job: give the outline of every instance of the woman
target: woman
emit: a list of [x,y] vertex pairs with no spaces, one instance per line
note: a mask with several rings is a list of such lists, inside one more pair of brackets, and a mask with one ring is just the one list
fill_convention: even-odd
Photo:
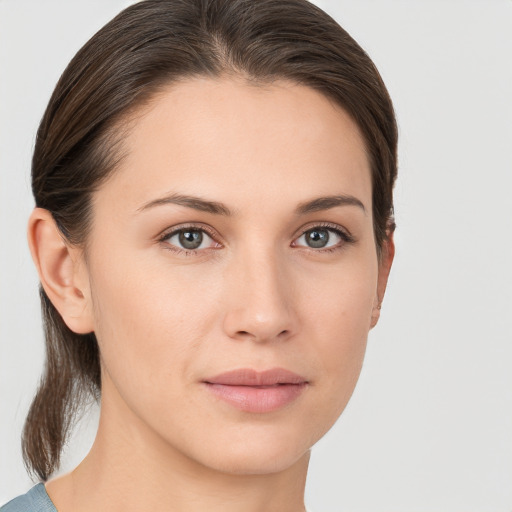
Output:
[[[23,439],[26,464],[43,483],[1,510],[246,510],[304,511],[304,488],[310,448],[336,421],[349,400],[361,368],[368,332],[377,323],[393,256],[392,190],[396,174],[396,127],[392,105],[382,80],[368,56],[329,16],[304,0],[145,0],[125,10],[97,33],[75,56],[58,83],[39,128],[31,172],[36,206],[29,220],[29,245],[39,274],[46,332],[47,362],[43,379],[28,416]],[[51,480],[75,413],[89,393],[101,400],[101,415],[96,441],[85,460],[72,473]]]

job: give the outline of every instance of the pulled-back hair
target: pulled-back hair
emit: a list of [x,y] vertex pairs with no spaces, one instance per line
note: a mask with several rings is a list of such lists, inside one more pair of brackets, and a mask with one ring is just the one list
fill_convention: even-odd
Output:
[[[57,84],[39,127],[32,163],[32,187],[36,205],[50,211],[65,240],[70,243],[85,246],[91,221],[91,196],[115,169],[121,156],[118,150],[123,136],[123,120],[149,100],[163,87],[188,77],[234,75],[259,84],[284,79],[313,88],[336,102],[352,117],[361,131],[371,167],[374,234],[378,253],[394,225],[392,192],[397,170],[396,156],[397,130],[392,103],[378,71],[366,53],[331,17],[306,0],[144,0],[124,10],[90,39],[70,62]],[[23,451],[26,467],[44,481],[59,467],[61,452],[77,411],[88,396],[100,398],[101,378],[98,346],[95,334],[80,335],[71,331],[41,288],[42,308],[46,339],[46,362],[43,376],[27,417],[23,435]]]

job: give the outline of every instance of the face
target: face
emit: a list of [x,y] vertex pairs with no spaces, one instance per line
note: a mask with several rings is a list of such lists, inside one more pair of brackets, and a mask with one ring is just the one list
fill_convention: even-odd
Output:
[[253,474],[278,471],[298,461],[333,424],[348,402],[361,368],[368,333],[382,287],[372,225],[371,182],[369,165],[358,129],[345,112],[313,89],[284,82],[259,87],[233,79],[193,78],[162,91],[138,117],[125,141],[126,155],[116,173],[94,194],[93,220],[85,266],[94,329],[99,342],[102,361],[102,421],[117,423],[169,456],[178,455],[206,467],[234,473]]

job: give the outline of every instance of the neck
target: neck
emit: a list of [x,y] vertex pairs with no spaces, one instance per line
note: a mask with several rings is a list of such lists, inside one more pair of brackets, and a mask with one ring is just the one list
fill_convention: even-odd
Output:
[[193,460],[184,453],[171,446],[154,433],[148,433],[136,418],[127,419],[125,415],[109,414],[110,405],[103,400],[100,421],[96,439],[89,454],[73,472],[47,484],[48,493],[60,512],[85,512],[103,510],[127,512],[145,510],[163,510],[175,512],[227,512],[244,510],[244,512],[303,512],[305,482],[309,459],[309,451],[286,469],[264,474],[243,474],[213,469]]

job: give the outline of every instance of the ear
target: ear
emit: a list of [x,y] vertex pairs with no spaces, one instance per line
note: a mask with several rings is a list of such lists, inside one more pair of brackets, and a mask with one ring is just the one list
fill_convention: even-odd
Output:
[[380,312],[382,303],[386,289],[389,275],[395,253],[395,247],[394,243],[393,232],[390,232],[386,241],[383,242],[381,254],[379,260],[379,267],[377,285],[376,295],[371,316],[370,329],[375,327],[380,317]]
[[74,332],[80,334],[85,334],[93,331],[93,321],[87,272],[83,260],[82,250],[68,243],[62,235],[49,211],[41,208],[35,208],[30,216],[28,226],[28,241],[32,257],[36,266],[42,286],[54,306],[60,314],[67,326]]

